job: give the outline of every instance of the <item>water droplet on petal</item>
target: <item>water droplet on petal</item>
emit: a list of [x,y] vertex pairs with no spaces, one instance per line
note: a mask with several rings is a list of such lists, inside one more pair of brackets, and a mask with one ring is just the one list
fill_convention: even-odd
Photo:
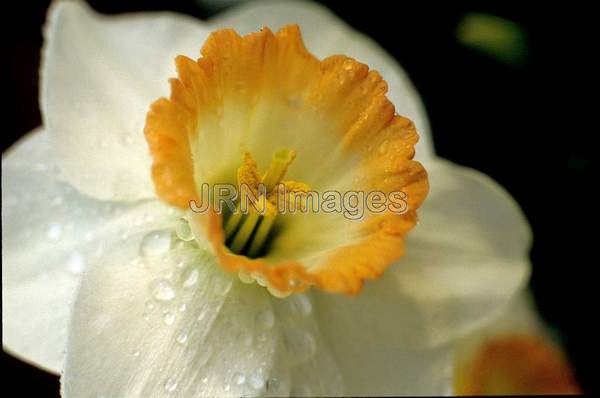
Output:
[[265,381],[263,377],[257,374],[252,374],[249,378],[248,382],[253,389],[258,390],[264,387]]
[[175,379],[171,378],[170,378],[165,382],[164,386],[166,391],[171,392],[175,391],[177,387],[177,382]]
[[194,237],[191,229],[189,224],[186,219],[182,218],[180,218],[179,220],[178,218],[175,228],[175,232],[178,238],[184,241],[190,241],[194,239]]
[[77,275],[81,274],[83,272],[85,265],[85,257],[78,252],[73,252],[67,260],[67,268],[72,274]]
[[140,355],[140,351],[138,350],[134,350],[132,353],[133,356],[135,357],[139,357]]
[[181,330],[176,339],[176,341],[180,344],[184,344],[187,342],[188,338],[188,332]]
[[265,287],[267,286],[267,282],[263,276],[261,274],[257,273],[254,273],[250,276],[254,278],[254,279],[260,286]]
[[175,320],[175,314],[171,313],[173,312],[167,311],[163,316],[163,320],[166,325],[170,326],[174,324]]
[[247,284],[251,284],[255,282],[255,279],[249,274],[243,271],[239,271],[238,274],[238,276],[241,282]]
[[169,250],[171,243],[171,232],[167,230],[161,231],[154,231],[149,233],[142,239],[141,246],[140,250],[142,255],[147,256],[154,256],[161,255],[165,253]]
[[238,385],[242,385],[245,381],[246,379],[245,375],[239,372],[235,372],[232,378],[233,383]]
[[186,288],[190,288],[196,285],[199,277],[199,272],[195,267],[191,267],[186,273],[184,276],[184,280],[183,285]]
[[275,317],[273,312],[271,309],[267,309],[258,313],[256,317],[256,322],[259,327],[263,329],[269,329],[273,327],[275,321]]
[[291,295],[293,291],[292,290],[286,291],[281,291],[273,287],[269,284],[267,284],[266,288],[269,293],[273,296],[279,298],[285,298]]
[[152,294],[155,299],[159,301],[169,301],[173,299],[176,294],[174,289],[168,281],[164,280],[158,280],[151,283]]

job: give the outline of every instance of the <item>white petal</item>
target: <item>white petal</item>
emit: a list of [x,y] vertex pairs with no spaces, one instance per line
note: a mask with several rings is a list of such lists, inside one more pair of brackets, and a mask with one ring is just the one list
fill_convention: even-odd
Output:
[[420,224],[409,234],[406,244],[406,255],[379,279],[365,285],[362,293],[355,298],[316,293],[319,314],[325,325],[325,335],[334,348],[335,356],[343,356],[353,346],[361,347],[353,362],[343,361],[345,374],[355,374],[365,361],[359,352],[383,351],[394,348],[413,350],[429,347],[437,347],[469,332],[492,319],[525,284],[530,270],[527,254],[531,241],[530,230],[520,210],[510,196],[487,177],[477,172],[440,161],[430,167],[431,192],[420,212]]
[[41,71],[41,104],[45,125],[58,152],[61,168],[71,183],[81,191],[99,199],[132,200],[154,196],[154,189],[150,179],[150,157],[143,133],[145,117],[151,103],[160,97],[168,95],[168,78],[175,77],[174,58],[180,54],[196,57],[208,32],[198,20],[181,15],[166,13],[149,13],[108,17],[97,14],[82,2],[58,1],[50,8],[46,29]]
[[416,149],[416,159],[428,164],[435,156],[428,118],[420,97],[405,71],[385,50],[370,38],[352,28],[323,6],[308,1],[268,2],[249,2],[234,8],[210,20],[209,24],[215,28],[231,27],[243,34],[257,31],[266,25],[274,31],[286,24],[296,23],[300,26],[305,43],[309,51],[321,58],[336,54],[343,54],[353,57],[380,72],[389,85],[388,96],[396,108],[396,112],[413,120],[421,137]]
[[149,203],[127,206],[94,200],[81,194],[65,182],[56,165],[47,134],[43,131],[36,131],[28,135],[2,156],[2,235],[3,257],[2,265],[3,331],[3,345],[9,352],[50,371],[58,373],[62,367],[71,302],[81,275],[92,260],[102,258],[111,248],[106,245],[106,236],[113,236],[120,240],[119,245],[127,245],[126,235],[132,230],[155,228],[165,210],[165,206],[155,203]]
[[313,317],[305,311],[294,311],[298,304],[294,301],[274,299],[262,286],[242,284],[234,275],[224,273],[207,252],[198,249],[191,243],[184,247],[174,248],[163,256],[145,256],[140,259],[136,251],[120,250],[117,245],[103,264],[93,264],[83,278],[76,302],[70,333],[65,372],[62,381],[63,394],[67,397],[96,396],[192,396],[289,395],[339,395],[341,391],[341,378],[321,339]]

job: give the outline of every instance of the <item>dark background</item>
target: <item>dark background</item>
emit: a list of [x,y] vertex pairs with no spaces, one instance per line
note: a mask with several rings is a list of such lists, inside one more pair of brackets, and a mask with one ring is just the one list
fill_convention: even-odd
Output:
[[[432,124],[435,146],[438,154],[457,163],[475,168],[491,176],[512,194],[526,213],[534,232],[532,286],[539,309],[546,320],[560,332],[579,381],[585,392],[599,391],[595,368],[589,357],[598,346],[591,336],[599,313],[592,287],[596,257],[591,255],[598,233],[592,218],[595,214],[592,169],[598,159],[591,157],[597,131],[597,91],[592,83],[592,71],[598,70],[591,57],[598,52],[598,23],[593,10],[573,2],[550,5],[541,2],[537,4],[454,1],[449,5],[439,5],[432,1],[400,2],[370,0],[366,2],[322,1],[349,24],[375,39],[403,64],[423,98]],[[20,1],[3,9],[1,74],[2,84],[2,151],[41,122],[37,100],[39,53],[42,42],[41,29],[48,1]],[[456,38],[457,23],[468,12],[482,12],[503,17],[519,24],[526,32],[526,58],[518,65],[508,65],[459,43]],[[58,378],[27,365],[3,353],[3,378],[24,396],[58,396]],[[148,10],[174,10],[205,19],[221,9],[198,1],[96,0],[90,2],[96,10],[107,13]]]

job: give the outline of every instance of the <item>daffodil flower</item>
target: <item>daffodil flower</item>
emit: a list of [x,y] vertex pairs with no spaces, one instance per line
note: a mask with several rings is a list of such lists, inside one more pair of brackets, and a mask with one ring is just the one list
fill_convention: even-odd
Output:
[[528,395],[551,394],[580,394],[581,391],[576,381],[572,370],[564,354],[555,340],[554,334],[537,314],[531,294],[524,292],[512,300],[492,322],[466,336],[460,340],[455,351],[456,364],[455,369],[455,393],[461,395]]
[[[110,17],[98,15],[82,2],[53,3],[45,29],[40,98],[44,124],[2,155],[3,258],[3,343],[6,351],[61,376],[62,395],[80,397],[293,395],[302,396],[437,394],[452,391],[454,345],[458,338],[489,321],[527,281],[530,232],[523,216],[511,197],[484,175],[435,157],[424,109],[406,74],[382,49],[319,6],[302,2],[248,4],[204,22],[180,15],[156,13]],[[201,184],[248,183],[252,191],[260,180],[271,195],[278,184],[301,196],[310,189],[403,191],[409,206],[404,214],[383,213],[352,221],[338,214],[216,213],[199,214],[188,209]],[[268,211],[271,196],[263,196]]]

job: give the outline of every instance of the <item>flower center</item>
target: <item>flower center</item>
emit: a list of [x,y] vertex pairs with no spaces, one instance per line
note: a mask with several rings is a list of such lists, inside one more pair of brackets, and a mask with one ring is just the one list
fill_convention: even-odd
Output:
[[290,149],[283,149],[276,152],[273,156],[269,168],[263,176],[258,173],[257,164],[249,153],[245,153],[240,167],[237,174],[239,199],[236,204],[236,210],[224,220],[224,229],[227,247],[234,253],[244,255],[250,258],[255,258],[265,254],[266,243],[273,228],[280,205],[279,201],[287,201],[291,196],[308,191],[308,186],[300,183],[283,181],[286,171],[295,158],[295,151]]

